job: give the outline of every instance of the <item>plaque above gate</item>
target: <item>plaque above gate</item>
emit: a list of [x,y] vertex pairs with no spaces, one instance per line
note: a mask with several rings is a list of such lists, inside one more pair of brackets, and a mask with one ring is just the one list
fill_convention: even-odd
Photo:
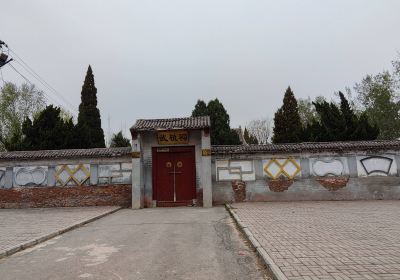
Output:
[[188,131],[186,130],[176,130],[174,131],[161,131],[157,132],[157,137],[159,146],[160,145],[177,145],[188,144],[189,142]]

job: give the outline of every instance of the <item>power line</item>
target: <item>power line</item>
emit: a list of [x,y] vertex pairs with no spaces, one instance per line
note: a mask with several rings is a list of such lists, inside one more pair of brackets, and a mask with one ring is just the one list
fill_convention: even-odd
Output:
[[[8,65],[17,73],[28,83],[31,85],[34,85],[28,78],[21,73],[11,64]],[[52,99],[52,98],[43,91],[43,95],[44,94],[46,99]],[[53,99],[54,102],[58,103],[58,102]]]
[[76,112],[77,110],[75,109],[73,104],[69,102],[66,98],[53,87],[42,77],[31,67],[13,50],[9,49],[11,53],[13,53],[18,59],[19,60],[14,60],[22,67],[37,80],[44,86],[55,94],[65,102],[71,110]]
[[[18,58],[18,60],[14,60],[16,62],[28,73],[34,78],[38,81],[51,93],[55,94],[61,99],[62,99],[69,109],[64,108],[64,106],[58,101],[44,91],[43,92],[43,96],[48,100],[50,99],[72,115],[76,115],[72,112],[77,112],[74,106],[61,94],[53,87],[31,67],[14,51],[7,46],[3,41],[0,41],[0,49],[4,45],[7,50],[7,57],[10,52],[16,57]],[[24,79],[28,83],[33,86],[35,85],[24,75],[16,68],[10,63],[10,67]],[[3,83],[4,84],[3,72],[0,72]],[[13,61],[12,57],[7,63]]]
[[[19,63],[19,61],[17,60],[13,60],[16,62],[25,70],[30,74],[37,80],[48,90],[52,91],[49,87],[40,80],[32,73],[25,67],[24,66],[23,64]],[[69,110],[74,111],[76,111],[70,103],[66,103],[67,106]],[[63,98],[62,99],[65,101]],[[57,103],[59,103],[58,101]]]
[[[35,85],[25,76],[19,71],[10,63],[9,66],[18,74],[28,83],[33,86]],[[44,97],[47,99],[51,99],[53,103],[54,102],[56,103],[61,107],[63,107],[58,101],[54,99],[49,95],[45,92],[43,90]],[[70,111],[64,108],[66,110],[69,112]],[[72,114],[71,111],[70,113]]]
[[20,60],[13,60],[16,62],[22,67],[37,80],[44,86],[51,91],[52,91],[59,97],[67,104],[72,107],[70,108],[71,110],[74,106],[60,94],[46,82],[46,81],[36,74],[29,69],[23,64],[18,61]]
[[11,64],[8,65],[15,71],[27,82],[32,85],[34,84],[27,78],[22,74]]

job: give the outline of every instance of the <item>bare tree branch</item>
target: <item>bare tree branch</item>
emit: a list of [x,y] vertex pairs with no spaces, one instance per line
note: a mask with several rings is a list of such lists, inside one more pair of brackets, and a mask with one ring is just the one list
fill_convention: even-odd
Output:
[[246,127],[249,133],[255,137],[257,138],[259,144],[267,144],[271,136],[272,127],[272,123],[271,119],[267,118],[261,118],[250,121]]

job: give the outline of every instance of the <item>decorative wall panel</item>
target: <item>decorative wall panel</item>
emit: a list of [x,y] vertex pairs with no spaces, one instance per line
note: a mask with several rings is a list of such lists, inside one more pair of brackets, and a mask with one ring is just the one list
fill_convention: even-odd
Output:
[[382,176],[397,175],[397,166],[393,155],[372,155],[374,156],[358,157],[357,156],[358,174],[360,176]]
[[76,185],[80,186],[86,183],[90,177],[90,165],[88,164],[80,164],[76,165],[60,165],[56,167],[56,172],[55,174],[57,185],[65,186],[68,185]]
[[127,184],[131,183],[131,176],[132,164],[130,163],[114,163],[116,164],[112,164],[100,165],[98,167],[98,173],[99,179],[98,183],[101,184]]
[[48,167],[46,166],[35,166],[31,167],[14,167],[14,185],[17,186],[35,186],[46,185],[47,183],[47,175]]
[[254,164],[253,160],[233,160],[227,159],[229,160],[216,160],[216,176],[217,181],[230,181],[234,180],[249,181],[255,181],[255,175]]
[[349,173],[346,160],[345,158],[312,158],[314,159],[310,159],[311,163],[311,174],[314,176],[322,177],[331,176],[339,176],[348,175]]
[[0,188],[4,188],[5,186],[5,178],[6,168],[0,168]]
[[288,158],[274,158],[263,160],[263,169],[265,175],[272,179],[284,178],[289,179],[293,179],[297,176],[301,176],[301,169],[299,160],[290,157]]

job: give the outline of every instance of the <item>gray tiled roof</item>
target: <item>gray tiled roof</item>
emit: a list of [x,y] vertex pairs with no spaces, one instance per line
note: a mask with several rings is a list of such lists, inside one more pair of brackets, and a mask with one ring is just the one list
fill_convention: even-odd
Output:
[[[277,144],[253,145],[212,146],[212,154],[231,154],[262,153],[269,154],[310,152],[308,153],[327,152],[334,152],[338,153],[356,151],[368,151],[393,150],[400,150],[400,140],[375,140],[373,141],[336,142],[314,142],[291,144]],[[85,149],[53,150],[31,151],[0,152],[0,162],[15,160],[37,160],[69,158],[109,158],[127,156],[131,154],[131,147],[125,147],[123,148],[107,148]]]
[[124,147],[122,148],[106,148],[84,149],[77,149],[55,150],[27,151],[0,152],[0,162],[4,161],[15,160],[37,160],[48,159],[71,158],[99,158],[104,157],[108,158],[124,156],[128,155],[132,152],[130,147]]
[[207,116],[203,116],[199,117],[176,118],[164,119],[138,119],[135,124],[135,125],[131,127],[131,131],[144,131],[161,130],[184,129],[199,129],[206,128],[210,127],[210,118]]
[[295,153],[308,152],[312,153],[321,152],[338,152],[336,153],[355,151],[367,151],[390,150],[400,150],[400,140],[374,140],[372,141],[359,141],[337,142],[310,142],[290,144],[276,144],[254,145],[212,146],[212,154],[229,154],[252,153],[269,153],[273,154],[282,153]]

